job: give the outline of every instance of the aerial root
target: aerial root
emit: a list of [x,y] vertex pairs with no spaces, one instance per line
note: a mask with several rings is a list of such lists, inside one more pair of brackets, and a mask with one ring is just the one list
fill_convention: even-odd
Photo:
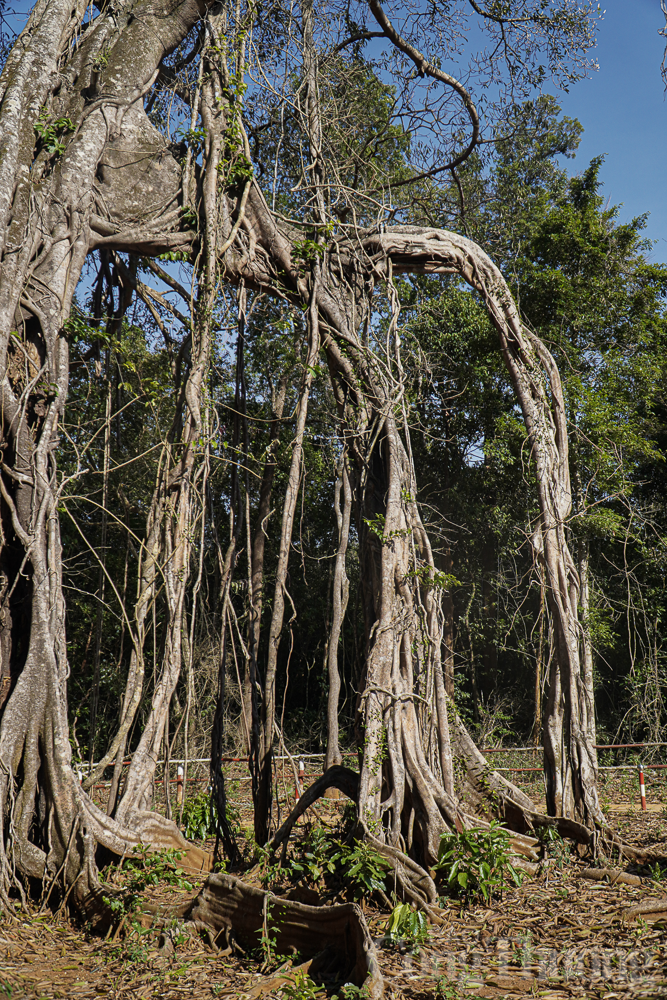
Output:
[[359,774],[341,765],[333,765],[318,779],[303,792],[295,806],[280,828],[267,844],[267,848],[272,855],[283,844],[282,859],[285,860],[288,842],[292,829],[300,817],[305,814],[306,810],[322,797],[328,789],[335,788],[342,792],[353,802],[358,802]]
[[[437,906],[437,894],[434,882],[428,872],[397,848],[385,843],[372,835],[363,823],[358,823],[357,828],[360,838],[372,845],[391,866],[394,876],[396,894],[410,901],[427,914],[432,923],[442,923],[443,917]],[[337,788],[353,801],[358,799],[359,776],[355,771],[339,765],[334,765],[304,791],[297,804],[267,846],[272,854],[282,845],[282,856],[284,861],[290,834],[299,817],[330,788]],[[385,895],[384,903],[389,903]]]

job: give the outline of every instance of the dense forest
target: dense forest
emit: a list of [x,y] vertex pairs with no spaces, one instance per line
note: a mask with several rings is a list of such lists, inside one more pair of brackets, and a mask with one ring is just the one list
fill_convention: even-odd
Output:
[[[638,861],[645,856],[610,827],[598,797],[598,743],[661,741],[667,724],[667,509],[664,496],[667,434],[667,266],[655,263],[644,216],[623,224],[600,183],[601,156],[576,175],[570,168],[583,126],[561,112],[557,96],[589,71],[595,39],[596,5],[530,0],[407,5],[137,0],[94,4],[38,0],[18,34],[3,19],[0,132],[2,446],[0,452],[0,811],[3,823],[0,900],[5,908],[47,883],[93,926],[108,927],[119,907],[98,869],[140,845],[181,850],[204,865],[241,863],[221,757],[247,757],[257,851],[284,849],[298,815],[334,788],[352,800],[351,841],[373,850],[392,874],[394,898],[439,923],[435,875],[447,838],[502,823],[507,843],[533,875],[545,836],[569,837],[582,853],[618,850]],[[184,841],[173,814],[155,810],[158,764],[209,757],[212,857]],[[324,773],[282,826],[277,814],[275,757],[286,750],[324,754]],[[486,761],[479,749],[500,743],[543,747],[544,801],[535,801]],[[196,910],[198,926],[215,926],[215,909],[247,889],[212,875]],[[111,784],[102,807],[88,793],[103,779]],[[354,909],[355,932],[367,943],[363,914]]]

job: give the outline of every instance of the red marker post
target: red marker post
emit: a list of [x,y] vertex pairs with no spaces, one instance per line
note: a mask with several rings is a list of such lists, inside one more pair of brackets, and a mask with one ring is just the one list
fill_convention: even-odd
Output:
[[641,807],[642,811],[646,811],[647,809],[645,786],[644,775],[643,770],[643,766],[640,762],[638,766],[639,781],[640,787]]

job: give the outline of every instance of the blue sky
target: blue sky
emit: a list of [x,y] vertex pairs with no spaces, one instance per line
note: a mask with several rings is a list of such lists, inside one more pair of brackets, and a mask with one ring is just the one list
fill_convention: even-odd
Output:
[[657,32],[666,23],[658,0],[609,0],[601,5],[606,12],[598,30],[598,45],[595,54],[600,70],[573,86],[568,94],[556,94],[566,115],[578,118],[585,130],[576,159],[567,162],[568,171],[579,173],[595,155],[607,154],[600,176],[604,185],[603,193],[611,204],[622,204],[618,218],[623,222],[650,211],[646,234],[658,242],[651,257],[655,261],[667,262],[667,101],[660,71],[665,41]]

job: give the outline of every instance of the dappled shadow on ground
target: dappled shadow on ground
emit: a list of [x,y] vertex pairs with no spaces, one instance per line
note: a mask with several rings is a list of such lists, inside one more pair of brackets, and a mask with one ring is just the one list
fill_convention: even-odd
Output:
[[[540,996],[552,1000],[579,997],[667,998],[667,923],[664,918],[625,920],[622,912],[641,901],[667,897],[667,883],[643,877],[640,884],[611,884],[582,877],[589,864],[578,860],[555,858],[544,875],[526,882],[488,905],[464,908],[455,900],[444,903],[444,925],[431,928],[429,939],[418,951],[381,945],[387,916],[366,904],[366,915],[381,949],[379,953],[387,997],[409,1000]],[[226,955],[214,950],[194,932],[186,933],[175,923],[100,940],[67,922],[63,914],[39,913],[36,908],[16,922],[4,920],[0,930],[0,998],[10,1000],[111,997],[120,1000],[158,998],[276,996],[276,964],[267,966],[264,955]],[[667,817],[634,814],[614,815],[614,824],[626,840],[639,846],[667,840]],[[163,907],[183,900],[182,888],[165,885],[153,890],[152,900]],[[194,891],[205,878],[192,880]],[[263,992],[273,975],[271,993]]]

